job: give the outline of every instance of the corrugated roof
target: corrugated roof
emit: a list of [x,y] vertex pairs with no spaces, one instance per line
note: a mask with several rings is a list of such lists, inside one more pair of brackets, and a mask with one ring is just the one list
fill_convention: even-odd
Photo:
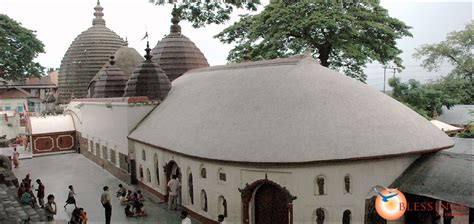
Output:
[[424,196],[453,203],[465,205],[468,207],[474,207],[474,174],[473,169],[474,155],[470,154],[465,154],[446,152],[439,152],[434,154],[424,156],[415,161],[392,185],[402,191],[407,193]]
[[293,163],[336,160],[363,159],[432,151],[453,146],[452,140],[422,117],[399,102],[371,87],[320,65],[310,57],[293,57],[293,58],[244,63],[191,70],[172,82],[173,86],[167,97],[130,135],[131,139],[191,156],[216,160],[264,163]]

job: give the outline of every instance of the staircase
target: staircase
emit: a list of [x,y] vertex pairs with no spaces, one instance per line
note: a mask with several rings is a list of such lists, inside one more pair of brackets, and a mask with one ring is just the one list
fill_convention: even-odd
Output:
[[[41,222],[45,221],[44,209],[40,208],[32,208],[31,206],[22,204],[17,198],[17,189],[14,185],[8,186],[4,184],[0,184],[0,223],[10,223],[14,224],[16,223],[20,224],[27,223],[34,223]],[[28,220],[31,222],[24,222]]]

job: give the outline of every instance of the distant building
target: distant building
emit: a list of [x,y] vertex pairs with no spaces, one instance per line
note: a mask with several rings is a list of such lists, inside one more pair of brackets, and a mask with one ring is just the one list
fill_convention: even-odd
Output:
[[453,125],[459,127],[463,127],[469,123],[470,122],[474,122],[474,105],[456,105],[449,109],[445,107],[442,108],[442,114],[438,116],[438,120],[439,120],[445,123]]

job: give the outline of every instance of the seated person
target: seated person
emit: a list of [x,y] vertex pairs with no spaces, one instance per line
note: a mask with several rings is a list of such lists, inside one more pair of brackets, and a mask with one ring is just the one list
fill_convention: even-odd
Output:
[[127,201],[131,201],[132,195],[132,191],[130,190],[128,190],[126,198],[127,198]]
[[23,195],[26,191],[25,187],[23,183],[24,182],[20,183],[18,190],[18,198],[21,199]]
[[22,203],[30,205],[33,205],[32,198],[29,192],[25,192],[22,194],[21,201]]
[[125,208],[125,211],[126,217],[136,217],[134,213],[133,212],[132,210],[131,212],[131,205],[127,205]]
[[136,193],[134,193],[129,199],[128,201],[133,205],[135,205],[138,201],[138,194]]
[[147,215],[145,211],[145,208],[143,203],[138,203],[136,209],[136,215],[139,216],[145,216]]
[[128,190],[124,187],[123,186],[122,184],[119,184],[119,190],[117,192],[117,197],[119,197],[123,194],[121,193],[126,193],[127,191]]
[[87,224],[88,219],[87,214],[82,207],[81,209],[80,207],[80,220],[82,224]]
[[145,200],[143,195],[141,191],[142,190],[138,190],[137,192],[138,194],[138,199],[141,203],[142,202]]
[[123,193],[122,194],[119,200],[120,200],[120,204],[123,205],[124,205],[128,204],[128,200],[126,196],[126,193],[125,192]]

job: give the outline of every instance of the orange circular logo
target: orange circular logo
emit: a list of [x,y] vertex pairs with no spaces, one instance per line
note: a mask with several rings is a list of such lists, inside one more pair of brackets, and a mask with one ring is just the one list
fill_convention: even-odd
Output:
[[383,218],[387,220],[395,220],[400,218],[405,213],[406,209],[407,202],[405,197],[403,193],[396,189],[389,188],[377,193],[378,193],[375,203],[377,213]]

